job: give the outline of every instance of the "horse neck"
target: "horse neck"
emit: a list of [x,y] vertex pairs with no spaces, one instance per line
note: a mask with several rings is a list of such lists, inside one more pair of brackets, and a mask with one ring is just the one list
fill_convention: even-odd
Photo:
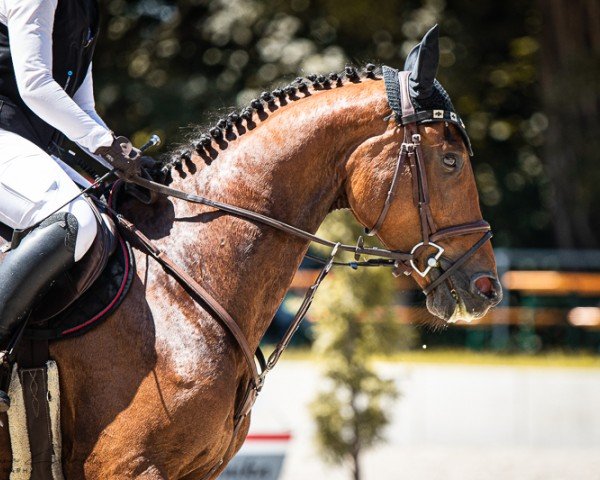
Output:
[[[387,125],[382,120],[388,109],[382,82],[366,81],[317,94],[272,112],[267,119],[220,151],[216,159],[207,165],[196,154],[181,176],[175,173],[173,186],[263,214],[311,232],[315,232],[336,201],[343,195],[345,162],[353,150],[365,140],[384,131]],[[233,317],[247,337],[252,348],[256,347],[279,306],[308,247],[308,242],[266,226],[177,200],[174,204],[174,221],[168,248],[181,252],[178,257]],[[186,174],[196,170],[191,181]]]

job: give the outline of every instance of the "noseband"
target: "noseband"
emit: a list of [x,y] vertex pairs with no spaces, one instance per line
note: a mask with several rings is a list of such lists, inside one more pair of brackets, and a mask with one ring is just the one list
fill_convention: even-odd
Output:
[[[483,232],[483,236],[466,252],[455,261],[423,290],[425,296],[446,280],[492,237],[490,224],[483,220],[441,229],[437,228],[431,212],[429,192],[421,145],[421,137],[418,131],[419,124],[437,121],[451,122],[458,126],[470,151],[470,144],[464,125],[456,113],[439,110],[424,111],[416,113],[410,97],[408,84],[410,72],[400,72],[384,66],[384,76],[389,103],[394,111],[398,123],[404,127],[404,138],[390,187],[382,209],[374,226],[366,231],[366,235],[373,236],[381,229],[394,198],[402,167],[408,164],[411,172],[413,189],[413,202],[419,212],[422,240],[411,249],[409,260],[397,260],[394,265],[394,272],[410,275],[413,271],[424,278],[435,268],[441,268],[440,258],[444,258],[445,249],[436,242],[454,237]],[[419,269],[415,261],[418,251],[428,247],[436,248],[436,253],[428,258],[424,270]]]

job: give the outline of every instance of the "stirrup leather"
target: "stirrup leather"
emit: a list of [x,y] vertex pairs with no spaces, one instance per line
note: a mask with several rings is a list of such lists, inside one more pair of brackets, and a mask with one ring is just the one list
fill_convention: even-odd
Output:
[[8,393],[10,382],[12,367],[9,361],[7,351],[0,351],[0,413],[6,413],[10,407],[11,402]]

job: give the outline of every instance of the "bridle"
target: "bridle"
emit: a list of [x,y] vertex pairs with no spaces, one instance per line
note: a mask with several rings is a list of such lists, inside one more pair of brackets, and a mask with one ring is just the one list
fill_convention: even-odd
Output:
[[[365,246],[361,236],[355,246],[327,240],[291,225],[249,210],[169,187],[139,176],[129,181],[156,193],[207,206],[248,220],[266,225],[308,241],[332,248],[328,260],[319,259],[324,265],[314,283],[307,291],[299,309],[285,334],[266,361],[260,349],[253,353],[246,338],[237,323],[212,295],[132,224],[115,211],[111,210],[122,227],[133,236],[145,251],[154,258],[190,292],[196,300],[204,304],[231,334],[238,344],[252,376],[234,414],[234,431],[227,455],[233,446],[243,420],[249,413],[264,383],[265,377],[275,366],[306,314],[321,283],[335,264],[356,268],[362,266],[392,266],[394,273],[410,275],[413,271],[424,278],[435,268],[441,269],[441,262],[446,250],[437,243],[449,238],[483,232],[483,236],[464,254],[455,261],[422,291],[427,295],[447,279],[492,237],[490,225],[483,220],[438,230],[431,214],[429,192],[418,130],[418,124],[440,121],[455,123],[460,129],[470,150],[470,145],[462,122],[456,113],[437,110],[415,112],[408,92],[408,77],[411,72],[399,72],[388,67],[383,67],[384,77],[389,102],[398,123],[404,127],[404,137],[390,187],[382,209],[373,227],[366,230],[366,235],[373,236],[381,229],[395,197],[402,167],[408,163],[413,181],[413,202],[419,211],[422,239],[408,252]],[[427,266],[421,271],[415,261],[419,250],[427,247],[435,248],[437,252],[427,260]],[[335,261],[336,255],[341,251],[354,253],[355,261],[347,262]],[[222,460],[203,478],[210,478],[222,464]],[[362,255],[373,258],[362,261]],[[258,361],[260,372],[255,361],[254,355]]]
[[[454,226],[438,230],[431,212],[429,191],[421,144],[421,137],[418,131],[418,124],[433,121],[443,121],[455,123],[459,128],[470,150],[470,143],[462,122],[456,113],[437,110],[416,113],[410,97],[408,84],[410,72],[400,72],[384,66],[384,77],[389,102],[400,125],[404,126],[404,137],[390,187],[382,209],[373,227],[365,230],[367,235],[374,236],[381,228],[396,195],[397,186],[402,168],[408,163],[412,177],[413,203],[418,208],[421,230],[421,241],[414,245],[410,252],[411,258],[406,261],[396,261],[395,272],[410,275],[413,271],[424,278],[435,268],[441,268],[441,260],[446,250],[436,242],[454,237],[483,232],[483,236],[466,252],[423,289],[425,296],[447,279],[492,237],[490,224],[483,220]],[[419,269],[415,259],[419,250],[428,247],[436,248],[436,253],[428,258],[424,270]]]

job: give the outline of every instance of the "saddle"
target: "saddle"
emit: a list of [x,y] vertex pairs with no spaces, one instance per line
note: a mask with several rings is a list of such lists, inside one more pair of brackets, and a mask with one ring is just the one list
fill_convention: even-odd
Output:
[[[128,290],[133,274],[132,256],[129,244],[120,236],[113,221],[107,213],[103,205],[87,198],[89,204],[95,214],[98,226],[96,238],[85,256],[53,283],[49,290],[33,308],[24,337],[32,339],[50,341],[81,334],[97,325],[118,307]],[[12,230],[4,226],[0,226],[0,263],[6,253],[3,252],[10,243],[10,239],[14,239]]]

